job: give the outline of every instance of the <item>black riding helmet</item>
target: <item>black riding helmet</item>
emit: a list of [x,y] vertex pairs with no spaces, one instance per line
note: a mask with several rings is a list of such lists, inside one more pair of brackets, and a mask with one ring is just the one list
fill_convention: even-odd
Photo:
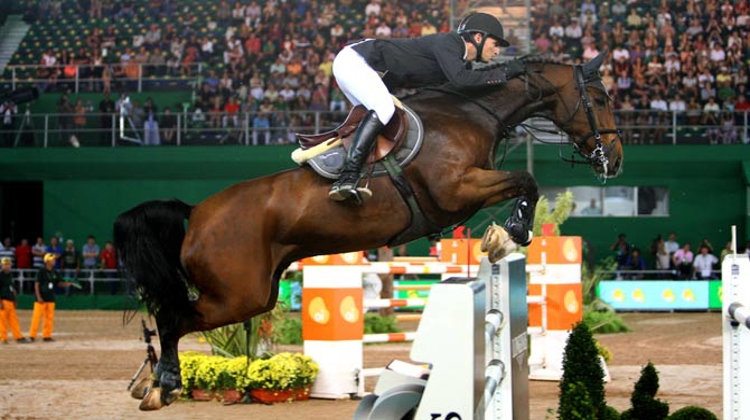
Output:
[[[488,36],[497,39],[500,46],[505,48],[511,44],[504,38],[504,30],[500,21],[495,17],[487,13],[477,12],[468,15],[462,20],[457,29],[457,33],[477,48],[477,56],[475,61],[481,61],[482,49]],[[474,33],[478,33],[482,34],[482,39],[478,45],[471,35]]]

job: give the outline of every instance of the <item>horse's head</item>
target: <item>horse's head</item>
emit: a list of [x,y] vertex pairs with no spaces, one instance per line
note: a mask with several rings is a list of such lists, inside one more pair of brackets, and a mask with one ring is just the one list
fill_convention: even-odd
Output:
[[[605,52],[601,54],[585,64],[573,66],[565,65],[542,65],[537,72],[534,65],[528,66],[529,73],[541,76],[547,82],[539,86],[546,94],[542,100],[548,105],[541,113],[569,135],[576,153],[602,177],[614,177],[621,171],[623,160],[623,150],[612,110],[612,101],[603,85],[599,71]],[[536,84],[536,79],[532,74],[529,81]],[[553,91],[549,93],[549,87],[554,87]]]

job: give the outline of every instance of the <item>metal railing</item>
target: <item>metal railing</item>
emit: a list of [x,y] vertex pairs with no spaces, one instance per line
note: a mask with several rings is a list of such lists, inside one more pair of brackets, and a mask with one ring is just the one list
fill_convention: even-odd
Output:
[[[624,269],[620,270],[613,270],[601,271],[602,280],[689,280],[698,280],[694,272],[687,274],[682,272],[678,269],[661,269],[635,270]],[[711,270],[712,279],[717,279],[721,279],[721,270]]]
[[[170,114],[160,113],[149,116],[136,110],[126,114],[105,114],[90,112],[79,114],[33,114],[29,112],[15,114],[13,130],[4,130],[0,142],[2,146],[31,147],[91,146],[110,147],[141,145],[148,146],[167,145],[180,146],[203,145],[270,145],[296,143],[295,133],[320,133],[333,128],[346,117],[346,112],[309,110],[299,111],[245,112],[233,114],[222,112],[199,112],[186,108]],[[703,114],[685,112],[616,111],[617,126],[622,132],[623,144],[685,145],[696,144],[735,144],[749,142],[750,122],[747,111],[737,112],[724,111],[708,118]],[[540,134],[545,140],[559,140],[556,135]],[[92,109],[94,105],[89,103],[86,108]]]
[[[72,278],[87,285],[87,293],[91,295],[95,295],[95,283],[119,283],[122,279],[118,270],[114,269],[59,269],[58,271],[63,278]],[[28,294],[33,294],[33,286],[29,286],[29,284],[33,285],[39,270],[37,267],[33,269],[12,269],[11,273],[14,281],[18,283],[17,291],[19,295]],[[75,271],[74,276],[68,271]]]
[[134,92],[141,92],[146,88],[151,89],[161,85],[173,89],[180,87],[192,87],[200,76],[205,76],[204,71],[207,63],[199,62],[187,64],[179,62],[172,64],[158,64],[136,63],[94,64],[77,64],[48,66],[42,65],[11,65],[6,67],[6,73],[0,75],[0,85],[4,84],[14,90],[22,86],[34,85],[43,91],[54,89],[62,91],[69,90],[73,93],[90,92],[99,92],[108,87],[113,92],[123,90]]
[[334,127],[346,117],[346,113],[339,111],[303,111],[247,112],[234,114],[205,112],[198,113],[185,109],[180,112],[147,116],[134,111],[128,114],[105,114],[92,112],[83,114],[34,114],[27,112],[19,115],[15,118],[13,130],[4,130],[0,140],[0,145],[7,147],[114,147],[140,145],[145,146],[169,145],[175,146],[216,145],[267,145],[290,144],[296,142],[295,133],[319,133]]

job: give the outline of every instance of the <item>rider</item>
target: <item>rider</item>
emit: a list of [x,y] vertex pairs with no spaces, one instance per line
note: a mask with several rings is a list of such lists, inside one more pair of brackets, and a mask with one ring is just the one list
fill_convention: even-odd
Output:
[[396,110],[389,89],[400,87],[413,88],[440,84],[450,82],[459,87],[472,87],[503,84],[508,80],[523,73],[523,65],[515,60],[509,61],[505,67],[482,71],[470,70],[469,61],[487,62],[499,54],[501,47],[506,47],[510,44],[505,40],[503,26],[497,18],[485,13],[475,13],[464,17],[456,32],[434,34],[412,39],[367,39],[344,47],[337,55],[333,63],[333,73],[340,88],[354,106],[361,104],[369,111],[357,128],[339,179],[332,186],[328,196],[338,202],[353,197],[359,202],[372,196],[372,192],[365,187],[358,187],[361,169],[374,144],[375,139],[382,128],[389,122]]

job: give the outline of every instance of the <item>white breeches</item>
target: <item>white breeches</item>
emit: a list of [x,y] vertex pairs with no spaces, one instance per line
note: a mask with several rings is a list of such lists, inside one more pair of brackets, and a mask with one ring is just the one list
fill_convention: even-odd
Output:
[[385,125],[389,122],[395,111],[395,106],[390,93],[377,72],[371,68],[362,56],[348,45],[338,53],[334,60],[332,70],[338,84],[344,94],[354,106],[361,104],[369,110],[375,110],[379,120]]

